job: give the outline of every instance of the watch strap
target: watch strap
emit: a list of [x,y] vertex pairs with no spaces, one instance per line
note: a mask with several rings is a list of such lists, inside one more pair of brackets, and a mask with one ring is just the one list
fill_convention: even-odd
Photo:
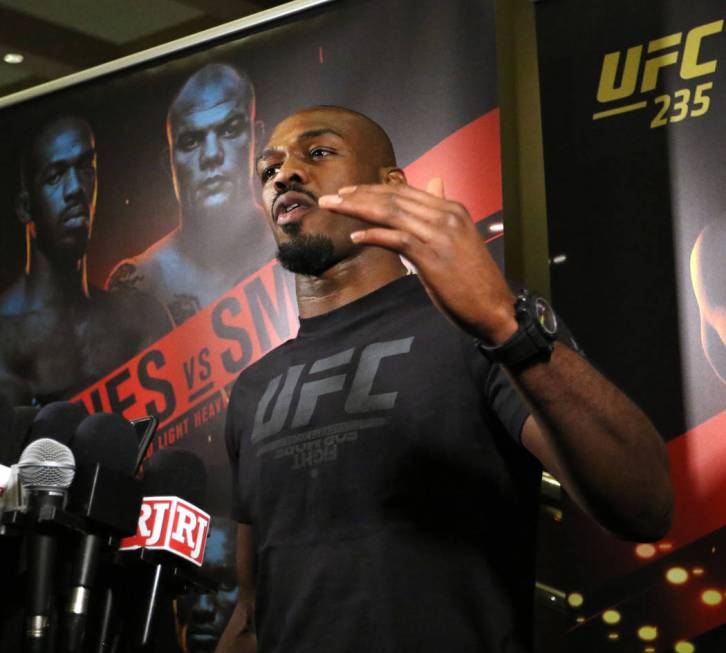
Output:
[[476,342],[478,348],[483,355],[492,362],[509,367],[521,366],[526,363],[533,363],[539,361],[548,361],[554,349],[554,336],[550,337],[544,333],[536,322],[536,318],[530,310],[532,295],[524,290],[517,298],[514,307],[519,327],[515,333],[503,343],[495,346],[489,346],[480,341]]

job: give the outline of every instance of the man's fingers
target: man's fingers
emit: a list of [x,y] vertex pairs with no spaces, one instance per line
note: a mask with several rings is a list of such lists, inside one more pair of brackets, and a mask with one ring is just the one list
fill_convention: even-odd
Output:
[[353,232],[350,237],[353,242],[357,244],[377,246],[382,247],[403,254],[415,264],[416,264],[417,253],[423,245],[416,237],[409,233],[397,230],[384,228],[373,228]]
[[[319,205],[323,208],[350,215],[379,224],[414,231],[419,238],[429,240],[434,234],[429,230],[425,233],[419,229],[427,229],[422,222],[435,226],[448,226],[461,221],[472,221],[465,208],[457,203],[433,196],[417,189],[393,189],[383,186],[360,186],[355,191],[334,195],[324,195],[319,198]],[[442,190],[441,186],[436,184],[438,190]]]
[[431,226],[436,220],[441,218],[441,212],[395,194],[381,194],[360,192],[353,195],[322,196],[319,200],[319,205],[324,208],[361,219],[371,223],[409,232],[424,242],[435,237],[435,229]]
[[434,177],[427,182],[426,189],[427,192],[439,198],[445,198],[445,195],[443,179],[439,177]]
[[364,195],[388,195],[393,194],[411,199],[425,205],[435,208],[454,210],[463,214],[467,211],[460,203],[446,199],[444,195],[443,181],[439,178],[434,178],[428,184],[435,183],[434,191],[440,189],[441,196],[428,191],[429,184],[426,190],[403,184],[381,184],[361,185],[341,188],[336,195],[322,197],[343,197],[347,199]]
[[320,198],[320,206],[339,213],[355,217],[368,223],[408,233],[423,243],[435,246],[455,233],[463,233],[456,229],[465,223],[461,217],[452,213],[429,207],[399,195],[374,195],[369,194],[355,197],[345,195],[341,198],[335,195],[329,203]]

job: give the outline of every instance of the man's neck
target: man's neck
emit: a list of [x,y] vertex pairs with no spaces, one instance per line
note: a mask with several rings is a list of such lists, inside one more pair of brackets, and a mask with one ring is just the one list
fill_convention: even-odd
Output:
[[401,262],[398,256],[380,248],[366,247],[356,256],[339,262],[319,277],[296,274],[296,291],[300,318],[311,318],[331,311],[348,304],[370,293],[407,274],[406,268]]
[[62,305],[72,305],[88,299],[88,291],[86,281],[86,264],[85,257],[72,261],[61,261],[49,258],[37,247],[31,246],[30,268],[25,280],[26,300],[29,309],[39,309]]

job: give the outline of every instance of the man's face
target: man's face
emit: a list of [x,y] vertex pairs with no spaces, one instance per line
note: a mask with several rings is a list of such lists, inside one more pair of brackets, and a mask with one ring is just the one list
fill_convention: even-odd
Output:
[[[257,172],[262,184],[262,196],[265,213],[279,247],[278,256],[283,264],[294,272],[306,274],[319,274],[336,262],[354,253],[356,249],[349,237],[352,232],[368,225],[357,219],[322,209],[316,204],[320,195],[336,193],[341,187],[365,183],[380,183],[381,169],[366,136],[365,127],[356,116],[330,109],[316,109],[292,115],[277,126],[257,163]],[[286,259],[314,248],[319,250],[319,260],[287,264]]]
[[250,109],[250,90],[241,82],[236,88],[209,83],[187,92],[195,94],[191,102],[186,98],[185,108],[171,115],[168,125],[168,132],[175,189],[185,218],[205,217],[220,210],[224,216],[230,209],[238,211],[250,192],[249,186],[251,149],[253,148]]
[[235,573],[235,534],[233,528],[223,528],[212,526],[206,546],[203,573],[207,576],[220,583],[220,590],[212,594],[202,594],[192,591],[177,599],[177,618],[180,631],[180,639],[185,653],[200,653],[214,650],[234,609],[239,594]]
[[35,236],[40,247],[54,255],[67,255],[78,260],[85,254],[92,227],[96,201],[96,154],[93,134],[87,124],[79,119],[67,118],[47,126],[35,141],[31,153],[31,178],[26,180],[29,214],[35,226]]

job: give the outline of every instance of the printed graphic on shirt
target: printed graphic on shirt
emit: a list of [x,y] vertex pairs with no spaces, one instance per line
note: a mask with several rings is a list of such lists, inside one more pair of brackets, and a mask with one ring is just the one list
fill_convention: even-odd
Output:
[[[275,459],[289,458],[293,469],[308,468],[336,460],[340,446],[356,441],[361,431],[382,426],[388,422],[388,416],[379,414],[390,411],[396,406],[398,391],[375,392],[375,382],[383,361],[388,358],[409,354],[414,340],[412,336],[394,340],[371,343],[361,347],[352,347],[308,364],[293,364],[283,373],[270,380],[256,407],[251,440],[257,448],[257,457],[272,453]],[[339,407],[335,414],[346,419],[325,424],[316,410],[320,397],[336,394]],[[376,417],[362,417],[367,413],[378,412]]]

